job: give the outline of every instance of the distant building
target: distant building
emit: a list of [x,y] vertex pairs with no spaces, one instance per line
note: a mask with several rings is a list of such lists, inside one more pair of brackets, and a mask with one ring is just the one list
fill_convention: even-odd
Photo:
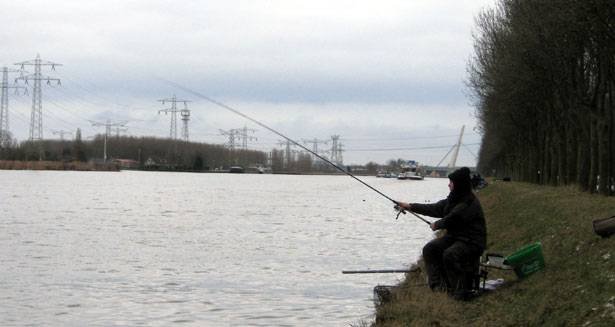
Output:
[[112,162],[116,164],[121,169],[135,169],[139,168],[139,162],[135,160],[129,159],[113,159]]
[[144,163],[144,167],[147,169],[151,169],[158,168],[159,164],[153,159],[154,158],[148,157]]

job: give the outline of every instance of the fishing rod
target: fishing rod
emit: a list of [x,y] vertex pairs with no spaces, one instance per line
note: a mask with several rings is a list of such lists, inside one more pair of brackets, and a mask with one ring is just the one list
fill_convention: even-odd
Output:
[[380,269],[378,270],[344,270],[343,269],[342,274],[371,274],[390,273],[408,273],[413,272],[413,270],[407,269]]
[[[288,137],[274,129],[255,119],[225,104],[207,96],[201,93],[169,80],[161,79],[167,83],[175,87],[227,110],[250,121],[290,142],[332,166],[336,169],[354,179],[375,192],[392,202],[396,205],[396,208],[399,212],[396,218],[397,219],[401,213],[406,214],[406,210],[398,206],[398,202],[390,197],[357,177],[324,157],[309,149],[303,145]],[[430,225],[431,223],[422,217],[411,211],[409,212],[424,222]]]

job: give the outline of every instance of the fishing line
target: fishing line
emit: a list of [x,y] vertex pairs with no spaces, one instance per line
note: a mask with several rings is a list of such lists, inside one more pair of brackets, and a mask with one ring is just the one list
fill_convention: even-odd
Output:
[[[324,157],[309,149],[303,145],[288,137],[274,129],[255,119],[225,104],[207,96],[201,93],[169,80],[163,79],[162,80],[175,87],[227,110],[246,119],[271,132],[279,136],[304,150],[332,166],[341,172],[349,176],[380,195],[397,205],[398,202],[394,200],[390,197],[357,177]],[[410,210],[409,212],[427,224],[431,224],[431,223]],[[399,208],[398,218],[400,213],[406,214],[406,210]]]

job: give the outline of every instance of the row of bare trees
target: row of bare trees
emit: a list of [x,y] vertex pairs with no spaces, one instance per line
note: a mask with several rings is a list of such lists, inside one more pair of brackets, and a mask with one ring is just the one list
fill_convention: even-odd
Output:
[[[261,151],[247,150],[231,150],[221,145],[193,142],[174,141],[170,139],[166,139],[150,137],[108,137],[106,143],[108,161],[115,159],[127,159],[136,161],[139,168],[146,169],[203,171],[220,169],[225,170],[231,166],[254,167],[270,167],[273,173],[329,173],[335,170],[323,162],[314,161],[311,155],[301,152],[288,156],[283,150],[273,149],[270,154]],[[76,138],[70,141],[54,140],[46,140],[34,142],[11,142],[8,146],[0,147],[0,160],[17,161],[36,161],[40,160],[69,162],[73,161],[88,162],[94,161],[100,163],[104,157],[105,141],[104,135],[98,135],[91,140],[83,141],[78,130]]]
[[[247,167],[254,165],[265,165],[267,161],[267,154],[261,151],[245,150],[231,150],[221,145],[202,143],[177,141],[151,137],[108,137],[107,142],[107,159],[128,159],[136,161],[141,168],[204,171],[202,170],[226,169],[231,166],[237,165]],[[51,161],[80,161],[101,160],[104,156],[105,140],[104,135],[98,135],[92,140],[82,141],[78,133],[75,140],[66,141],[54,140],[14,143],[10,146],[0,149],[0,160],[32,161],[41,159]]]
[[615,1],[603,0],[500,0],[494,8],[483,10],[477,17],[473,56],[468,65],[469,76],[468,81],[476,106],[483,139],[479,159],[479,169],[485,173],[512,177],[518,180],[557,185],[576,184],[586,191],[613,194],[615,167],[613,155],[615,148],[614,112],[615,80]]

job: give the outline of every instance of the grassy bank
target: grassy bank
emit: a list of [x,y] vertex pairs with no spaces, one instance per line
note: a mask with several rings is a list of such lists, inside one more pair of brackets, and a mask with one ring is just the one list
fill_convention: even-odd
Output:
[[541,241],[547,268],[520,281],[511,271],[490,271],[488,279],[505,278],[506,284],[494,292],[484,295],[469,302],[457,302],[440,293],[432,293],[425,285],[425,274],[421,271],[407,275],[406,280],[395,290],[392,301],[377,307],[376,326],[533,326],[538,325],[569,326],[615,326],[615,235],[607,239],[603,239],[593,233],[592,220],[615,215],[615,199],[578,192],[572,188],[558,188],[518,183],[497,182],[478,193],[487,218],[488,236],[488,252],[510,254],[525,244]]
[[0,169],[7,170],[64,170],[87,171],[118,171],[119,169],[117,165],[113,164],[105,164],[87,163],[74,161],[72,162],[50,161],[16,161],[0,160]]

